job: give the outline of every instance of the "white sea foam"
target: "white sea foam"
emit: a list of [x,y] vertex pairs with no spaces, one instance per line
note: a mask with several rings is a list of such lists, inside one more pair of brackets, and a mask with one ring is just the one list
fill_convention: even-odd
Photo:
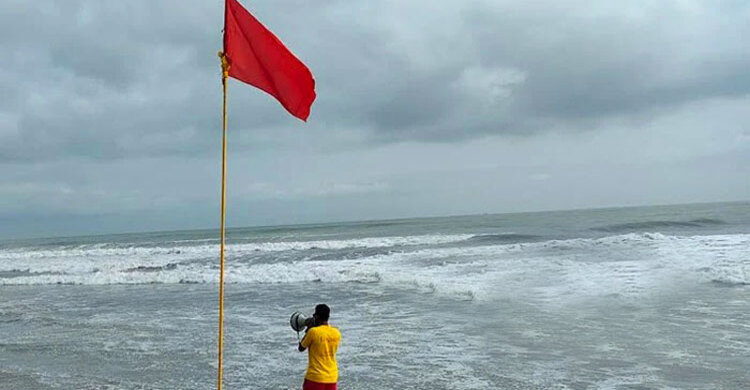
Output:
[[[483,300],[499,296],[527,297],[530,301],[550,302],[594,296],[640,297],[682,281],[741,285],[750,283],[750,234],[678,237],[644,232],[593,239],[577,239],[479,246],[410,247],[359,258],[317,260],[306,254],[305,249],[320,248],[324,250],[455,243],[468,236],[424,236],[373,238],[352,240],[279,243],[241,244],[229,250],[227,283],[270,283],[277,284],[307,282],[340,283],[345,282],[378,283],[388,287],[414,289],[460,299]],[[135,284],[158,283],[216,283],[218,278],[217,266],[214,261],[194,259],[214,256],[206,248],[194,253],[196,246],[162,252],[154,248],[141,248],[145,252],[89,253],[77,257],[65,252],[63,256],[0,257],[0,284]],[[301,251],[300,256],[280,260],[231,262],[232,254],[246,250],[255,251],[260,247],[269,252],[266,256],[292,248]],[[97,248],[90,251],[109,250]]]

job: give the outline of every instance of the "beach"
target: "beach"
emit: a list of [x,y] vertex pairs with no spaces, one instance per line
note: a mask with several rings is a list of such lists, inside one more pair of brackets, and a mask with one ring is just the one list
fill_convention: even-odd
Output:
[[[224,386],[228,389],[301,389],[307,355],[296,352],[297,336],[288,323],[291,312],[311,313],[316,303],[331,305],[331,323],[343,333],[338,356],[341,389],[739,389],[750,387],[750,203],[744,202],[465,216],[232,229],[228,230]],[[0,241],[0,389],[190,389],[215,387],[218,314],[218,231],[205,230]]]

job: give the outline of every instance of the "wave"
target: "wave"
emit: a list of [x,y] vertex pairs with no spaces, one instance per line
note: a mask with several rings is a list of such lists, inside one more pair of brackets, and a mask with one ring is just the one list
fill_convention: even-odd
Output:
[[686,221],[660,220],[615,224],[591,228],[590,230],[612,233],[630,231],[648,231],[656,229],[675,228],[706,227],[726,224],[726,222],[718,219],[704,218],[699,218]]
[[736,264],[736,262],[724,258],[709,267],[706,267],[701,270],[711,282],[717,285],[731,287],[745,286],[750,285],[750,257],[746,255],[745,260],[740,264]]
[[543,238],[541,236],[533,235],[520,234],[510,233],[505,233],[503,234],[481,234],[475,235],[467,239],[466,238],[466,242],[475,243],[503,243],[526,242],[537,241]]
[[[277,251],[267,253],[264,261],[240,261],[232,256],[227,264],[227,283],[286,284],[317,282],[324,283],[375,283],[391,288],[404,288],[466,300],[485,300],[500,296],[524,298],[539,302],[553,302],[578,297],[603,296],[635,297],[665,288],[678,281],[689,279],[689,286],[701,281],[738,286],[748,285],[750,279],[750,234],[702,236],[673,236],[656,233],[632,233],[598,238],[582,238],[467,246],[459,244],[474,236],[433,237],[417,236],[397,242],[433,242],[437,243],[399,251],[362,251],[363,257],[323,258],[310,254],[300,257],[281,257]],[[122,284],[163,284],[194,283],[209,284],[218,282],[218,265],[215,259],[196,261],[174,254],[169,256],[100,257],[83,259],[71,257],[25,261],[22,267],[15,261],[0,261],[0,285],[88,284],[93,285]],[[459,243],[453,246],[440,245],[445,241]],[[344,244],[330,246],[338,248]]]
[[[155,272],[173,270],[177,268],[177,263],[169,263],[163,266],[147,266],[143,265],[131,268],[126,269],[122,272]],[[94,272],[98,272],[98,268],[97,270]]]
[[712,279],[711,281],[716,284],[718,285],[730,287],[739,286],[745,286],[750,285],[750,282],[749,282],[745,279],[737,281],[735,280],[727,280],[719,278],[720,279]]
[[[0,261],[7,260],[30,259],[106,257],[142,257],[165,256],[190,257],[212,256],[219,251],[219,244],[214,244],[170,246],[146,246],[126,244],[99,243],[50,249],[38,248],[17,248],[10,250],[0,250]],[[370,237],[354,239],[336,240],[292,241],[281,241],[233,244],[230,242],[226,247],[227,252],[238,254],[258,252],[272,252],[318,250],[331,250],[361,248],[377,248],[444,244],[463,241],[472,237],[469,233],[457,235],[429,235],[382,237]]]
[[0,270],[0,280],[5,279],[33,276],[52,275],[64,275],[64,272],[46,271],[33,272],[28,268],[26,269],[12,269],[4,271]]

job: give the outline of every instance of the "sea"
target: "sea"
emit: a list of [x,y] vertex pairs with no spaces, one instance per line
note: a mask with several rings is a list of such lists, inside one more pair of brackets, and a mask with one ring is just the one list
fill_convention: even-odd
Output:
[[[224,363],[223,389],[301,389],[308,356],[297,351],[298,334],[288,324],[294,310],[309,314],[319,302],[331,306],[331,323],[343,333],[338,355],[340,389],[750,389],[750,203],[742,202],[427,218],[229,229],[227,239]],[[0,389],[208,389],[217,387],[219,245],[217,229],[4,241],[0,242]]]

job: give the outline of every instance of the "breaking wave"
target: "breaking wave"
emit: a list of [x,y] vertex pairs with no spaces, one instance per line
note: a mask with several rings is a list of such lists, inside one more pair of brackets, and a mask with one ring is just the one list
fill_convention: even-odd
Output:
[[[498,235],[494,236],[466,235],[394,237],[331,241],[241,244],[242,250],[259,251],[257,259],[238,256],[239,248],[229,246],[227,268],[227,283],[281,284],[307,282],[334,283],[374,283],[393,288],[404,288],[466,300],[483,300],[498,296],[523,296],[537,302],[549,302],[591,296],[635,297],[653,292],[684,280],[742,287],[750,282],[750,234],[703,236],[673,236],[656,233],[630,233],[599,238],[579,238],[564,240],[541,240],[533,236]],[[213,248],[184,247],[167,251],[162,248],[96,248],[61,251],[55,256],[51,250],[42,256],[34,252],[25,257],[19,252],[0,252],[0,285],[85,284],[89,285],[136,284],[218,283],[218,266]],[[353,248],[359,256],[325,257],[320,254]],[[389,246],[392,250],[360,250],[355,248],[375,248]]]

